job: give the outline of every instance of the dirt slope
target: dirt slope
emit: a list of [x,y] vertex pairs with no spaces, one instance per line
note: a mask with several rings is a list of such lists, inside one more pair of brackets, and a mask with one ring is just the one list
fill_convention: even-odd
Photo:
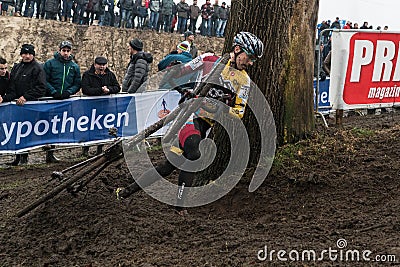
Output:
[[[228,195],[213,204],[189,210],[189,216],[185,218],[176,215],[171,208],[154,200],[142,192],[123,202],[115,201],[112,191],[116,186],[128,183],[128,171],[124,164],[114,164],[95,181],[90,184],[88,190],[74,197],[65,192],[22,218],[15,218],[15,213],[54,185],[48,182],[53,170],[60,170],[76,161],[79,151],[57,152],[63,158],[61,164],[44,165],[42,152],[31,158],[35,164],[24,167],[0,168],[0,244],[0,266],[239,266],[390,266],[400,263],[400,198],[399,159],[400,115],[391,113],[378,116],[356,117],[345,118],[344,129],[318,127],[318,131],[308,140],[280,148],[275,165],[269,177],[255,193],[249,193],[247,189],[248,183],[244,180]],[[280,258],[296,257],[296,251],[301,254],[304,250],[314,250],[317,254],[315,261],[279,261],[277,253],[280,249],[287,252]],[[273,250],[272,259],[259,260],[257,255],[266,245],[269,253]],[[344,260],[349,250],[360,251],[360,260]],[[321,250],[338,250],[330,254],[338,256],[334,262],[327,253],[323,254],[323,260],[319,261]],[[372,261],[362,261],[361,253],[366,250],[372,251],[367,255]],[[377,256],[388,261],[395,260],[392,255],[396,255],[396,263],[374,261]],[[0,162],[3,163],[11,157],[2,157]]]

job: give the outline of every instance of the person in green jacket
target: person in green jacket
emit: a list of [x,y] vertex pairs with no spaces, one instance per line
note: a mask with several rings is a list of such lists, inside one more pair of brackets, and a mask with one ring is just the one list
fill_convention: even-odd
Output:
[[[57,100],[66,99],[80,90],[81,84],[81,78],[80,67],[74,62],[72,52],[72,44],[68,41],[63,41],[59,46],[59,51],[55,52],[54,58],[50,59],[45,62],[43,67],[46,74],[46,96],[50,96]],[[60,161],[53,155],[55,146],[53,144],[46,153],[46,162],[51,163]]]
[[68,41],[62,41],[59,47],[59,51],[55,52],[54,58],[46,61],[44,65],[44,69],[46,74],[47,88],[46,95],[54,98],[55,99],[66,99],[80,90],[81,84],[81,79],[80,68],[73,59],[72,50],[72,44]]

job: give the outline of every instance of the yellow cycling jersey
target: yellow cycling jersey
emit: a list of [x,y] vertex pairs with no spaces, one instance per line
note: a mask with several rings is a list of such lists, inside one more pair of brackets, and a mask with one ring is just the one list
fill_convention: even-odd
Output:
[[231,115],[235,115],[241,118],[243,117],[246,105],[248,100],[251,81],[250,78],[245,70],[237,70],[230,67],[231,62],[229,59],[228,63],[223,70],[221,74],[222,84],[226,87],[234,94],[233,96],[234,102],[229,106],[231,106],[229,111]]

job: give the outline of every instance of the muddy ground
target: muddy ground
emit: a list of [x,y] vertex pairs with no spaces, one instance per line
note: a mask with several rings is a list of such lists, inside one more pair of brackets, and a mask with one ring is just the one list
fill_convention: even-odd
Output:
[[[112,191],[119,185],[126,185],[129,181],[126,164],[114,164],[105,170],[99,178],[89,184],[88,188],[75,197],[65,191],[20,219],[14,215],[35,199],[54,187],[54,182],[49,182],[51,173],[65,168],[79,161],[79,149],[56,151],[62,162],[54,164],[44,164],[44,152],[38,152],[30,156],[31,163],[27,166],[5,167],[4,162],[11,160],[12,156],[2,156],[0,162],[0,266],[208,266],[391,266],[400,264],[400,150],[399,146],[400,130],[400,112],[379,115],[355,116],[344,118],[344,127],[324,129],[319,120],[317,130],[313,136],[294,145],[287,145],[279,149],[273,169],[263,185],[254,193],[247,192],[248,181],[242,180],[231,193],[214,203],[198,208],[189,209],[189,216],[183,217],[177,215],[172,208],[155,200],[141,192],[126,200],[116,201]],[[153,153],[154,159],[159,157],[158,153]],[[266,246],[268,258],[264,252]]]

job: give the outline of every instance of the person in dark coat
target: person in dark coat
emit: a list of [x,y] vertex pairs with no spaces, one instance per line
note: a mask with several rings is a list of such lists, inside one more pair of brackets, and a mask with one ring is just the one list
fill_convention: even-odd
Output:
[[197,57],[198,55],[198,50],[195,44],[194,43],[195,36],[193,32],[191,31],[186,31],[184,34],[184,39],[190,43],[190,54],[191,54],[193,59]]
[[180,32],[178,33],[183,34],[185,31],[187,24],[188,12],[190,11],[190,7],[189,6],[185,1],[186,0],[181,0],[177,5],[178,19],[177,32]]
[[98,96],[111,94],[115,94],[119,92],[121,88],[116,78],[116,76],[107,66],[107,59],[103,57],[96,57],[94,64],[90,68],[90,69],[84,72],[82,78],[82,90],[83,94],[90,96]]
[[35,55],[34,46],[30,44],[24,44],[21,49],[20,54],[22,58],[21,62],[15,65],[12,70],[10,76],[10,85],[4,97],[0,97],[0,103],[14,101],[12,100],[16,99],[16,104],[22,106],[28,101],[32,101],[44,96],[46,92],[46,76],[41,64],[35,60]]
[[[81,85],[83,94],[90,96],[100,96],[104,95],[115,94],[120,91],[120,86],[117,80],[115,75],[107,66],[107,58],[99,56],[95,58],[94,64],[90,68],[90,69],[84,72],[82,77],[82,81]],[[82,149],[82,155],[87,157],[89,154],[89,146],[84,146]],[[103,149],[103,145],[98,145],[96,154],[98,155],[102,153]]]
[[336,17],[336,20],[331,24],[330,28],[333,29],[341,29],[340,21],[339,17]]
[[131,18],[134,5],[134,2],[131,0],[120,0],[117,5],[120,9],[121,15],[121,20],[119,26],[121,28],[127,28],[128,24],[128,22]]
[[[10,84],[4,97],[0,96],[0,103],[12,101],[16,99],[16,105],[23,106],[28,101],[32,101],[44,96],[46,92],[46,76],[41,64],[35,60],[35,53],[34,46],[30,44],[23,44],[20,53],[22,59],[20,63],[14,65],[10,74]],[[9,164],[15,166],[19,164],[24,164],[28,163],[28,153],[17,154],[14,161]]]
[[173,8],[174,4],[173,0],[164,0],[162,1],[161,10],[161,15],[162,15],[164,31],[166,32],[170,32],[171,28],[172,19],[174,14],[173,12]]
[[138,89],[147,79],[150,66],[153,60],[152,54],[143,52],[143,43],[140,39],[136,38],[131,40],[129,44],[130,56],[130,62],[127,69],[125,76],[122,83],[122,92],[135,93]]
[[9,73],[6,59],[0,57],[0,96],[3,97],[4,97],[5,94],[9,87],[10,81],[10,73]]
[[46,0],[44,8],[45,9],[46,19],[55,20],[57,19],[57,14],[59,13],[61,5],[61,1],[59,0]]
[[198,18],[201,14],[201,12],[200,8],[197,4],[197,0],[193,0],[193,4],[190,7],[189,13],[190,15],[190,21],[189,30],[194,33],[196,32],[196,27]]

